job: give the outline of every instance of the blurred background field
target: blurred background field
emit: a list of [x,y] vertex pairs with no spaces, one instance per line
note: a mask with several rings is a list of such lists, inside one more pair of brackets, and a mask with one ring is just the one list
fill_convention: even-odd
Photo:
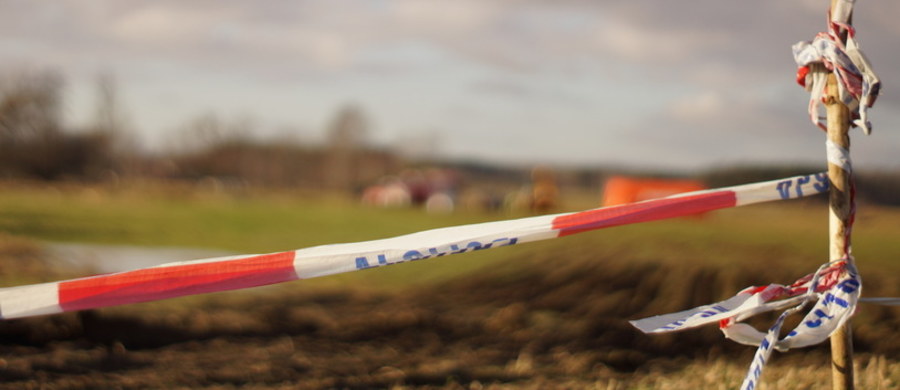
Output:
[[[628,202],[671,194],[674,184],[714,188],[813,173],[824,169],[823,135],[808,122],[806,90],[795,85],[790,45],[824,29],[825,5],[817,2],[705,2],[698,8],[671,1],[591,2],[380,1],[376,2],[214,2],[99,0],[91,4],[0,0],[0,289],[201,257],[270,252],[389,237],[427,229],[598,207],[607,200],[612,182],[648,184],[644,192],[618,193]],[[0,322],[0,388],[85,389],[103,388],[506,389],[717,389],[737,387],[754,351],[725,341],[715,326],[663,337],[639,334],[626,320],[712,303],[752,284],[790,283],[827,260],[827,212],[823,198],[723,210],[694,217],[614,228],[562,238],[277,285],[74,313]],[[853,157],[860,204],[853,240],[867,296],[900,296],[900,166],[896,157],[900,136],[889,124],[900,120],[900,94],[884,93],[872,113],[873,137],[853,136]],[[896,307],[862,305],[853,322],[859,389],[900,389],[900,314]],[[868,0],[854,11],[854,26],[886,88],[899,83],[895,0]],[[829,382],[827,345],[776,355],[763,377],[765,389],[819,389]],[[769,315],[753,323],[762,330],[775,318]]]
[[[569,237],[265,287],[0,323],[0,387],[91,388],[101,387],[298,388],[730,388],[738,385],[753,350],[725,341],[714,326],[667,336],[646,336],[631,328],[627,320],[689,308],[728,297],[750,284],[788,283],[816,268],[827,254],[827,211],[822,198],[722,210],[701,216],[612,228]],[[207,188],[144,183],[131,186],[17,183],[5,185],[0,193],[0,278],[5,286],[93,274],[90,264],[77,264],[46,251],[45,244],[64,242],[103,247],[162,248],[191,248],[236,253],[267,253],[325,244],[383,238],[432,228],[527,216],[531,211],[462,211],[434,214],[419,208],[382,208],[360,204],[354,197],[283,190],[229,192]],[[900,296],[900,209],[870,204],[861,206],[853,245],[865,283],[865,296]],[[893,334],[900,324],[898,309],[863,304],[853,322],[861,388],[895,388],[900,382],[900,340]],[[829,384],[827,345],[776,355],[765,375],[766,388],[802,389]],[[559,211],[596,207],[599,192],[571,190],[559,198]],[[772,317],[755,323],[763,328]]]

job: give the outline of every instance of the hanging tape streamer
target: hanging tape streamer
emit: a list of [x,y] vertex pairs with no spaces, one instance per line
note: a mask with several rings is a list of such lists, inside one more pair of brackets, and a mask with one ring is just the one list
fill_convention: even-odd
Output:
[[742,390],[751,390],[755,389],[758,383],[765,365],[770,358],[782,326],[786,317],[803,308],[803,303],[801,305],[786,311],[781,314],[773,325],[769,330],[764,339],[760,342],[757,350],[743,382],[740,388]]
[[263,255],[251,255],[173,263],[137,270],[64,281],[0,289],[0,320],[164,299],[188,295],[237,289],[284,282],[443,256],[560,237],[597,229],[683,216],[720,209],[769,201],[798,198],[828,191],[828,181],[824,172],[764,182],[687,193],[648,201],[576,212],[437,229],[386,239],[364,242],[330,245]]

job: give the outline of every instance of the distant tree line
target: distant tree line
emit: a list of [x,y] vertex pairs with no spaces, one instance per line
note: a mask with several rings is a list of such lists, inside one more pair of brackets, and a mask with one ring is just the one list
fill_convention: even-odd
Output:
[[64,80],[59,73],[52,71],[28,71],[0,78],[0,178],[17,179],[98,181],[114,177],[152,177],[175,180],[210,180],[239,185],[326,188],[345,191],[356,190],[390,172],[398,170],[400,159],[389,152],[368,146],[365,139],[367,124],[362,110],[355,106],[348,106],[339,111],[328,129],[328,140],[325,145],[312,146],[286,140],[257,140],[249,136],[253,131],[252,122],[225,122],[214,115],[205,115],[189,122],[180,132],[181,139],[171,142],[179,146],[156,155],[142,155],[128,140],[130,136],[118,103],[115,80],[106,74],[98,78],[96,118],[85,128],[66,128],[62,120]]
[[[368,121],[361,108],[349,104],[338,111],[326,129],[326,142],[321,145],[309,145],[289,140],[260,140],[252,137],[253,123],[246,121],[224,121],[214,115],[205,115],[188,122],[179,133],[182,139],[173,140],[174,147],[160,155],[143,155],[128,141],[132,137],[118,101],[115,79],[107,74],[97,78],[96,118],[85,128],[66,128],[62,120],[65,79],[57,72],[46,70],[33,70],[0,76],[0,179],[63,180],[95,181],[125,177],[149,177],[169,180],[198,181],[203,180],[242,186],[297,187],[352,192],[357,192],[387,175],[395,174],[412,163],[387,150],[372,147],[367,143]],[[820,171],[823,167],[787,165],[723,167],[693,175],[713,188],[774,179]],[[504,184],[510,186],[528,182],[530,167],[512,168],[474,162],[440,162],[436,164],[459,171],[471,183]],[[858,172],[857,179],[860,200],[900,206],[900,172]],[[576,169],[559,169],[556,174],[562,185],[590,189],[599,189],[607,176],[620,172],[610,169],[583,167]],[[643,172],[637,176],[673,176],[657,172]]]

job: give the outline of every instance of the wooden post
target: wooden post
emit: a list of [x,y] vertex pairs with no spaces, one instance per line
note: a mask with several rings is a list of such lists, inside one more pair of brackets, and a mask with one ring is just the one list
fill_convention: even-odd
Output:
[[[835,260],[848,257],[849,239],[847,232],[852,206],[850,172],[845,171],[842,167],[829,162],[828,167],[828,174],[830,182],[829,197],[829,249],[830,259]],[[851,327],[849,321],[830,336],[831,345],[833,390],[852,390],[854,386],[853,352]],[[841,101],[838,91],[838,81],[832,72],[827,79],[826,111],[827,121],[827,139],[849,153],[850,143],[849,135],[850,119],[849,109]],[[833,10],[837,0],[831,0],[831,6]]]
[[[846,249],[849,245],[846,233],[851,210],[850,181],[849,173],[833,163],[828,163],[828,174],[830,182],[829,197],[830,212],[829,221],[830,248],[829,252],[831,260],[835,260],[847,257]],[[853,353],[850,322],[848,322],[831,335],[833,390],[853,390]],[[837,96],[837,82],[834,75],[830,74],[828,78],[828,96],[826,100],[827,128],[827,136],[830,141],[849,151],[849,110],[840,100]]]

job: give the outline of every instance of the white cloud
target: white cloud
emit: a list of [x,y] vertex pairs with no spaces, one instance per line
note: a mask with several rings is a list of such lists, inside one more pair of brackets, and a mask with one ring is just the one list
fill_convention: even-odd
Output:
[[400,0],[392,2],[388,7],[392,19],[399,24],[398,27],[418,31],[432,31],[440,34],[473,32],[483,30],[491,25],[508,9],[498,2],[490,2],[466,0],[458,1],[446,1],[436,0],[432,1]]
[[113,34],[115,39],[125,44],[176,45],[187,45],[200,39],[205,35],[218,16],[213,12],[206,14],[189,9],[177,9],[162,3],[152,3],[135,9],[113,21],[108,31]]
[[656,30],[650,27],[620,20],[614,20],[607,24],[599,26],[594,33],[594,38],[600,43],[600,47],[609,50],[615,54],[629,60],[644,63],[650,62],[664,64],[670,62],[679,62],[689,60],[696,60],[696,57],[706,51],[714,50],[731,43],[729,36],[709,34],[696,30]]
[[698,123],[713,117],[719,117],[727,109],[733,105],[726,102],[726,96],[717,91],[708,90],[697,94],[684,96],[672,102],[667,111],[668,115],[685,123]]

